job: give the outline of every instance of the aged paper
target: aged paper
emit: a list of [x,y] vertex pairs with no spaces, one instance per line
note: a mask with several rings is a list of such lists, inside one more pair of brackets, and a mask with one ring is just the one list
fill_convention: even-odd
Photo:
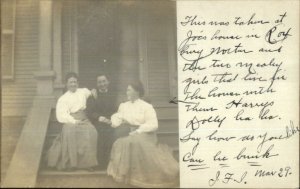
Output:
[[[90,188],[153,187],[208,188],[299,188],[299,0],[149,0],[145,1],[57,0],[1,0],[1,64],[2,72],[1,169],[0,187],[49,187]],[[111,154],[113,133],[91,129],[90,124],[86,122],[85,134],[90,129],[94,137],[88,137],[85,141],[93,141],[92,159],[104,155],[106,160],[91,161],[93,165],[68,167],[60,170],[57,165],[48,164],[48,152],[62,134],[64,124],[57,119],[56,108],[58,100],[68,89],[68,72],[74,72],[72,78],[79,87],[100,92],[109,93],[96,100],[104,100],[97,105],[98,110],[109,114],[96,116],[95,127],[110,123],[112,115],[117,112],[121,102],[146,101],[134,108],[123,108],[134,123],[130,135],[138,134],[134,149],[129,139],[119,142],[117,147]],[[120,179],[107,171],[108,163],[121,152],[120,164],[113,167],[124,168],[124,180]],[[154,123],[152,129],[157,126],[156,137],[150,130],[151,141],[133,130],[147,121]],[[142,80],[134,89],[129,80]],[[75,148],[79,153],[74,155],[75,159],[80,156],[83,148]],[[81,135],[75,139],[80,144],[84,144]],[[53,150],[54,157],[59,157],[60,150]],[[82,119],[86,120],[83,112],[79,111],[72,114],[82,113]],[[142,111],[152,113],[145,116]]]
[[299,184],[299,89],[299,1],[177,1],[178,88],[179,115],[180,147],[180,181],[181,187],[214,188],[297,188]]

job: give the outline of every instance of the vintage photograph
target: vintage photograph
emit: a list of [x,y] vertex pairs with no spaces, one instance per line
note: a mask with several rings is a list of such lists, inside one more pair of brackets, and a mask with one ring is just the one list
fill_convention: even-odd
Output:
[[179,187],[178,106],[171,101],[177,96],[176,13],[176,1],[165,0],[1,0],[1,145],[1,187],[74,187],[95,188],[110,187],[127,188],[136,187],[140,188],[149,187]]

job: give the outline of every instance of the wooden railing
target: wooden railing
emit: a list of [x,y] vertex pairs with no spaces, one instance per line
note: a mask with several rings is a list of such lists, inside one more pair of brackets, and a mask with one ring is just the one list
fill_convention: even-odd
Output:
[[32,107],[28,115],[17,145],[11,161],[1,187],[33,187],[35,186],[40,164],[41,158],[42,153],[45,140],[51,111],[55,98],[53,97],[35,97]]

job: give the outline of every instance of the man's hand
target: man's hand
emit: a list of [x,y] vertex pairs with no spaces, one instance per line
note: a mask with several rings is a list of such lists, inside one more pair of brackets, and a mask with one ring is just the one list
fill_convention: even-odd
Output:
[[106,117],[102,116],[101,115],[98,119],[99,122],[104,122],[108,119]]
[[112,124],[111,120],[107,119],[105,122],[106,124],[111,125]]
[[91,93],[94,98],[97,99],[97,90],[95,88],[91,90]]

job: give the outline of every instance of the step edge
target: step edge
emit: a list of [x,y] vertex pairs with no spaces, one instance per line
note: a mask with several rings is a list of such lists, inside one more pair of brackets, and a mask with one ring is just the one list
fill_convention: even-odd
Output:
[[82,170],[71,172],[60,171],[54,170],[41,170],[38,175],[41,176],[55,176],[59,175],[68,176],[72,176],[89,175],[104,175],[108,176],[107,175],[106,171],[97,171],[91,172]]

